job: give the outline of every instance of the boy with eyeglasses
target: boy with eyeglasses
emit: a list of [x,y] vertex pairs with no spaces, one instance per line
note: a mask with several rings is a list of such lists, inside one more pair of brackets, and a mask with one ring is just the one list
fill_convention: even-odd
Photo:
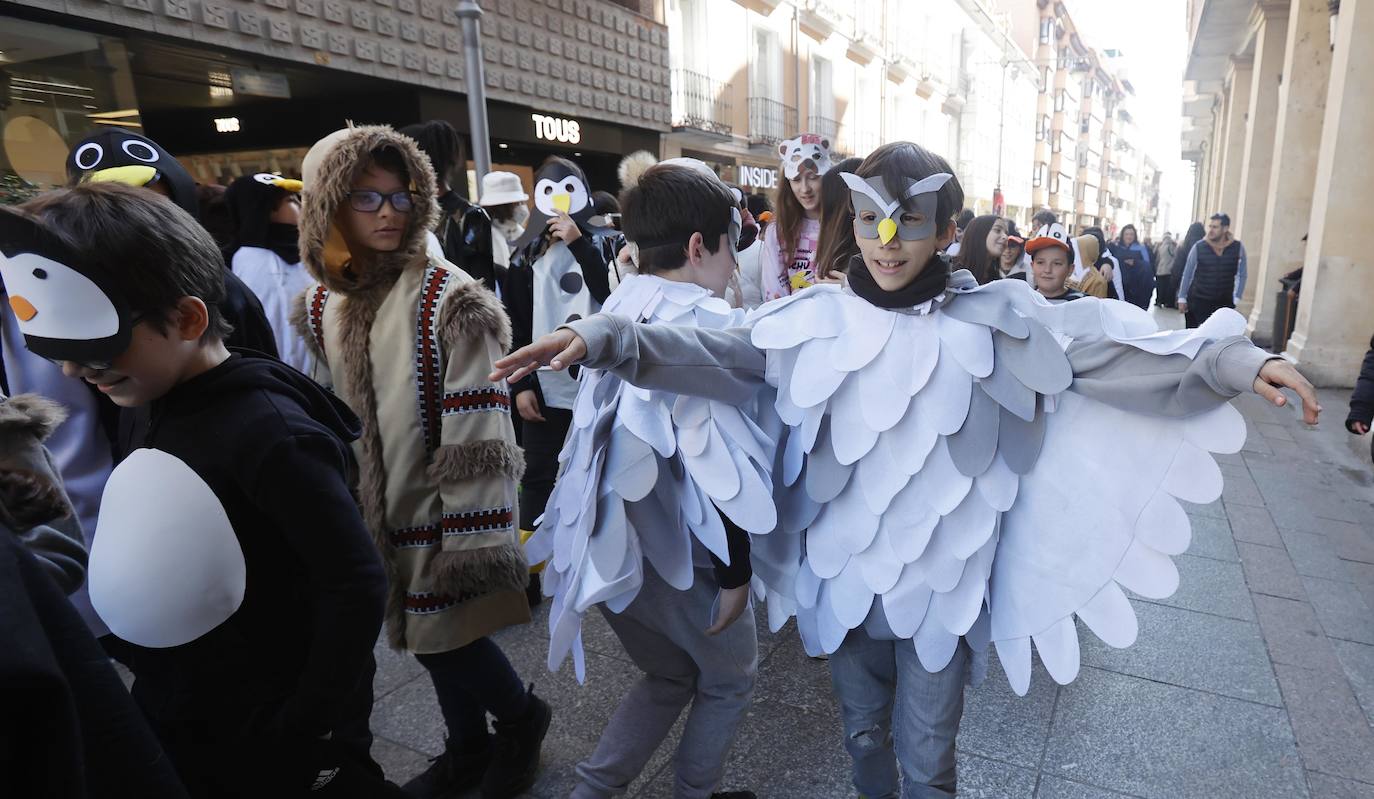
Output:
[[[524,464],[510,418],[510,397],[504,386],[487,380],[492,364],[510,345],[510,325],[498,299],[483,284],[426,250],[426,232],[434,227],[438,213],[433,167],[413,140],[381,125],[339,130],[316,143],[304,157],[300,236],[303,260],[318,283],[307,289],[297,308],[298,327],[317,352],[317,379],[331,387],[361,417],[359,502],[391,578],[386,617],[390,644],[414,654],[431,675],[448,734],[443,754],[405,788],[414,797],[450,796],[480,784],[483,797],[513,797],[532,785],[552,711],[526,687],[489,634],[530,619],[525,593],[527,565],[517,540],[516,484]],[[495,736],[488,730],[488,713],[495,718]]]
[[135,678],[132,693],[192,797],[394,795],[370,754],[372,652],[384,610],[385,574],[349,490],[358,420],[341,402],[278,360],[224,346],[229,327],[217,306],[226,291],[219,252],[210,236],[184,211],[146,189],[95,183],[40,196],[16,209],[0,209],[0,269],[27,348],[89,384],[121,408],[147,407],[149,423],[138,445],[114,470],[106,485],[87,573],[92,604],[105,625],[128,646],[120,647]]

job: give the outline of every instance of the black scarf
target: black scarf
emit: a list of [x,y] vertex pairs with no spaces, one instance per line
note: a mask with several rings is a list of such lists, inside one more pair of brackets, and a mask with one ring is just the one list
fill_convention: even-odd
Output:
[[300,262],[301,258],[299,250],[299,229],[294,225],[278,223],[269,223],[267,229],[263,246],[273,252],[284,261],[289,264],[295,264]]
[[949,260],[942,254],[936,252],[912,283],[897,291],[888,291],[881,288],[872,277],[860,254],[852,257],[847,274],[849,286],[857,296],[880,308],[889,309],[905,309],[919,305],[939,295],[947,286],[950,274]]

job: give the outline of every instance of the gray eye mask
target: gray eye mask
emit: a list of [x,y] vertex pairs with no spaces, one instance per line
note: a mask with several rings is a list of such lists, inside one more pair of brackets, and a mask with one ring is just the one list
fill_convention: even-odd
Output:
[[[954,176],[948,173],[938,173],[912,183],[899,199],[892,199],[888,194],[881,175],[865,180],[851,173],[842,173],[841,177],[851,190],[851,198],[855,219],[854,233],[861,238],[878,239],[885,244],[895,236],[905,241],[914,241],[929,238],[936,234],[938,227],[936,216],[938,201],[937,192]],[[915,224],[905,224],[900,221],[903,208],[902,200],[914,198],[915,211],[922,216],[922,222]],[[877,215],[874,221],[866,222],[861,219],[864,212],[872,212]]]

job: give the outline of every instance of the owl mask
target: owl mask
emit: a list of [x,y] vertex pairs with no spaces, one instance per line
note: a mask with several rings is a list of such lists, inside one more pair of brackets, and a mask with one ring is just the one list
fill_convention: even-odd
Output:
[[[896,237],[906,241],[922,240],[936,235],[938,228],[936,213],[938,205],[938,191],[954,176],[948,173],[937,173],[910,184],[900,198],[892,199],[889,195],[882,177],[876,176],[866,180],[848,172],[840,175],[851,191],[851,200],[855,217],[855,234],[862,238],[879,239],[884,245]],[[916,224],[906,224],[901,221],[903,202],[914,199],[914,210],[923,218]],[[874,212],[877,217],[871,221],[863,221],[862,214],[867,211]]]

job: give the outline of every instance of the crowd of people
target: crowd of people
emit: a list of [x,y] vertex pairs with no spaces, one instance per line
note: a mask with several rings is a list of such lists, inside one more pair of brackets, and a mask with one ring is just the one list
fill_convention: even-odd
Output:
[[[1018,693],[1028,688],[1032,645],[1059,683],[1077,674],[1076,616],[1112,645],[1129,645],[1136,621],[1118,584],[1148,595],[1187,517],[1166,512],[1207,456],[1239,445],[1227,400],[1249,390],[1284,405],[1281,386],[1299,391],[1309,423],[1319,410],[1311,387],[1289,364],[1249,345],[1233,308],[1246,283],[1245,253],[1220,213],[1179,245],[1138,240],[1135,228],[1071,231],[1047,210],[1023,233],[1010,218],[967,212],[959,179],[941,156],[908,141],[835,162],[825,137],[805,133],[778,146],[783,181],[774,198],[748,195],[693,158],[627,157],[617,195],[595,190],[576,161],[551,155],[527,183],[511,172],[485,174],[475,203],[454,190],[466,180],[461,139],[446,121],[402,127],[349,125],[310,147],[298,176],[241,176],[222,191],[197,186],[171,154],[134,132],[102,133],[72,148],[69,185],[0,212],[0,442],[0,589],[5,595],[6,792],[16,795],[281,796],[515,797],[533,785],[557,702],[536,694],[491,637],[549,601],[550,667],[570,656],[582,680],[581,618],[596,607],[642,673],[576,771],[578,799],[622,794],[687,711],[675,756],[675,797],[749,799],[750,790],[724,790],[728,750],[751,701],[759,661],[751,601],[764,601],[775,628],[792,618],[809,654],[828,660],[856,790],[868,798],[955,795],[955,747],[965,688],[982,680],[991,643]],[[426,669],[446,728],[440,757],[401,787],[370,756],[373,648],[380,635]],[[1189,443],[1202,461],[1137,472],[1132,490],[1069,502],[1056,487],[1077,458],[1113,464],[1163,440],[1184,446],[1173,419],[1208,414],[1218,432]],[[1191,328],[1142,341],[1151,299],[1186,313]],[[1156,507],[1159,531],[1111,527],[1124,511]],[[133,673],[127,693],[108,659]]]

